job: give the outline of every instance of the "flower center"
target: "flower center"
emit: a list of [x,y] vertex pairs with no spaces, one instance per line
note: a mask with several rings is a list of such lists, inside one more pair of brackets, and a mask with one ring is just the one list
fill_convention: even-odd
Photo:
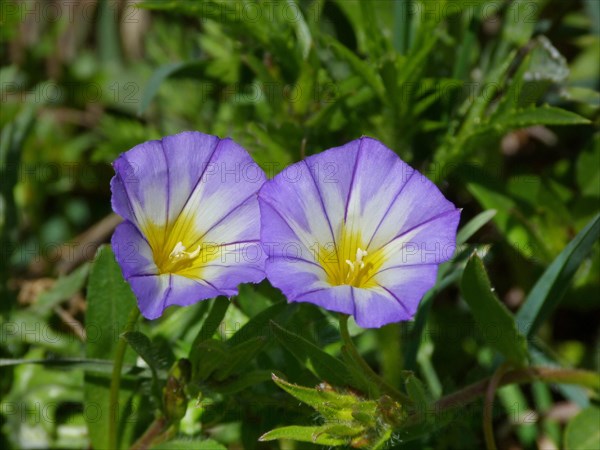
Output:
[[161,271],[172,273],[176,272],[181,269],[186,268],[192,265],[195,259],[199,256],[201,249],[200,243],[193,252],[187,252],[185,247],[181,241],[176,244],[174,248],[169,255],[164,270],[160,267]]
[[191,233],[185,233],[180,230],[176,222],[175,226],[162,227],[151,224],[147,224],[144,231],[152,250],[154,261],[160,274],[176,274],[192,278],[196,278],[200,277],[203,266],[208,262],[216,257],[217,251],[206,252],[203,243],[197,238],[197,234]]
[[319,245],[316,251],[315,258],[325,271],[327,280],[332,286],[348,285],[360,288],[369,288],[377,285],[374,276],[382,265],[384,260],[382,254],[379,250],[368,252],[365,248],[359,233],[349,233],[344,229],[336,243],[330,243],[324,246]]
[[367,276],[369,272],[372,267],[372,263],[365,264],[362,258],[368,255],[368,251],[364,251],[360,248],[357,248],[355,261],[351,261],[347,258],[344,262],[348,265],[349,269],[346,275],[346,283],[353,286],[360,287],[361,280]]

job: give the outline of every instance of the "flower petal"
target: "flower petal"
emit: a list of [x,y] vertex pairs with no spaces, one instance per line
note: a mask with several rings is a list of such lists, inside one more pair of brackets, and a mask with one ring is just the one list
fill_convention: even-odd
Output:
[[165,158],[160,141],[148,141],[137,146],[118,157],[113,164],[115,175],[111,181],[112,201],[113,210],[123,218],[139,225],[144,225],[149,220],[158,225],[166,224],[166,210],[168,187],[169,183],[167,175]]
[[433,264],[440,264],[450,259],[454,254],[456,247],[456,232],[460,217],[460,210],[455,209],[446,211],[419,224],[401,234],[383,246],[381,256],[384,261],[379,271],[394,267]]
[[154,262],[151,248],[146,240],[135,226],[130,222],[126,221],[119,224],[116,228],[111,239],[111,245],[117,261],[122,269],[123,274],[126,279],[132,276],[153,274],[157,274],[157,268]]
[[[228,242],[252,239],[259,239],[260,232],[257,200],[255,196],[266,180],[265,174],[245,150],[231,139],[222,139],[218,144],[201,178],[189,195],[181,211],[177,222],[172,232],[177,234],[181,232],[194,234],[196,240],[203,239],[211,241]],[[239,222],[247,221],[243,227],[231,225],[234,218]],[[237,208],[242,208],[243,214],[231,215]],[[226,237],[222,234],[226,226],[228,230]]]
[[401,303],[386,291],[382,288],[378,289],[366,289],[352,288],[353,300],[355,307],[353,315],[357,324],[364,328],[377,328],[390,323],[397,322],[410,319],[411,317]]
[[295,298],[288,298],[289,301],[298,302],[309,302],[317,305],[329,310],[349,314],[354,314],[354,306],[352,297],[353,287],[346,285],[310,290]]
[[425,266],[398,268],[386,271],[378,279],[379,287],[372,289],[353,289],[355,309],[354,317],[359,326],[366,328],[380,327],[389,323],[410,320],[415,315],[419,303],[423,296],[435,283],[437,272],[437,265],[425,265]]
[[211,285],[184,277],[170,274],[164,274],[162,275],[140,276],[133,276],[128,279],[133,291],[137,298],[139,307],[141,312],[144,317],[151,320],[160,317],[165,309],[169,306],[175,305],[184,306],[190,305],[206,299],[215,297],[219,295],[234,295],[230,292],[217,289]]
[[114,164],[116,174],[111,181],[113,209],[125,219],[113,234],[112,243],[126,279],[130,283],[145,317],[156,318],[170,305],[186,305],[219,295],[231,296],[237,294],[237,286],[244,282],[258,282],[264,279],[264,264],[266,257],[260,244],[260,219],[257,193],[267,177],[244,149],[230,139],[224,139],[196,132],[187,132],[140,144],[120,156]]
[[[435,185],[405,163],[393,152],[377,140],[364,137],[340,147],[328,150],[289,167],[264,185],[259,194],[262,221],[261,237],[268,254],[265,270],[270,281],[287,296],[289,301],[311,302],[331,310],[354,314],[358,324],[364,327],[378,327],[391,322],[411,319],[422,296],[434,284],[438,265],[451,257],[454,251],[456,231],[460,213],[442,194]],[[332,169],[326,178],[323,173],[326,166]]]

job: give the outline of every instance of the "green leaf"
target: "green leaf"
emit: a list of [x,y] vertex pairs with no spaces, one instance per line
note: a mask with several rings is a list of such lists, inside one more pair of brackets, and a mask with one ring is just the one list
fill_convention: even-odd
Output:
[[257,337],[267,337],[271,336],[269,324],[271,320],[278,316],[280,313],[289,308],[286,302],[279,302],[265,309],[252,318],[237,331],[227,342],[231,345],[237,345],[247,340]]
[[308,57],[312,44],[312,37],[309,28],[301,11],[299,7],[294,0],[287,0],[288,5],[291,9],[297,11],[296,16],[294,22],[294,26],[298,42],[303,59],[306,60]]
[[336,40],[330,37],[323,36],[325,43],[331,46],[333,50],[340,59],[346,61],[357,75],[360,75],[363,79],[373,90],[380,99],[385,102],[389,100],[385,93],[385,88],[382,80],[373,68],[373,66],[367,61],[362,60],[353,52]]
[[185,65],[185,62],[178,62],[176,63],[167,64],[158,68],[152,75],[145,88],[138,108],[138,115],[142,115],[146,110],[157,92],[162,82]]
[[38,298],[35,305],[35,312],[44,315],[49,314],[55,306],[70,298],[82,289],[87,278],[89,270],[89,264],[84,264],[69,275],[59,278],[53,286],[47,291],[42,293]]
[[592,89],[576,86],[569,87],[564,88],[566,99],[586,104],[592,107],[596,108],[600,107],[600,93]]
[[139,356],[145,361],[152,370],[156,372],[169,369],[172,363],[170,360],[169,356],[161,352],[159,347],[153,344],[149,338],[143,333],[136,331],[131,331],[123,334],[122,336]]
[[318,388],[318,389],[301,386],[288,382],[272,374],[273,381],[281,388],[299,400],[315,409],[328,419],[349,419],[353,418],[342,410],[358,404],[358,398],[352,395],[338,392],[330,388],[328,389]]
[[158,91],[163,81],[190,65],[197,65],[197,62],[177,62],[164,65],[160,67],[153,73],[144,90],[138,109],[138,115],[142,115],[146,110]]
[[414,375],[410,375],[406,377],[405,384],[406,390],[409,396],[413,401],[414,405],[418,412],[426,412],[431,400],[430,396],[429,396],[423,383]]
[[214,375],[217,380],[221,381],[238,372],[248,367],[248,365],[262,349],[267,341],[267,337],[257,336],[232,347],[227,350],[227,358],[220,366]]
[[347,385],[350,380],[347,374],[348,371],[344,363],[320,349],[314,344],[302,337],[285,329],[271,320],[271,325],[274,335],[278,341],[298,359],[303,365],[308,361],[310,364],[310,369],[320,378],[334,385],[341,386]]
[[596,407],[590,407],[583,410],[568,423],[564,437],[564,448],[567,450],[587,450],[600,448],[600,408]]
[[494,294],[482,262],[475,254],[469,261],[464,271],[461,286],[461,290],[464,298],[468,304],[483,335],[489,345],[498,351],[509,360],[520,366],[525,365],[527,357],[525,337],[518,332],[513,316],[510,313]]
[[467,189],[485,209],[496,209],[497,213],[494,217],[494,222],[510,244],[525,258],[530,259],[534,257],[538,260],[549,263],[551,259],[551,252],[547,239],[543,239],[539,229],[533,226],[520,212],[523,205],[508,192],[505,182],[477,168],[473,168],[463,172],[467,182]]
[[[123,278],[120,268],[115,259],[113,252],[109,246],[103,246],[98,251],[91,270],[87,291],[86,331],[87,329],[86,354],[88,358],[94,358],[111,359],[114,355],[119,336],[127,321],[130,311],[137,306],[134,295],[130,287]],[[128,359],[135,362],[135,356],[131,352]]]
[[219,367],[227,360],[227,347],[223,342],[212,339],[209,339],[201,342],[195,346],[194,346],[190,355],[190,360],[192,364],[192,382],[199,382],[205,380]]
[[[91,269],[87,291],[86,329],[87,330],[86,355],[87,359],[99,359],[112,360],[120,334],[126,323],[129,314],[132,309],[137,307],[134,295],[123,277],[110,246],[102,246],[98,251]],[[103,413],[99,416],[86,416],[91,441],[94,448],[108,448],[108,420],[110,376],[103,373],[87,373],[85,375],[85,407]],[[122,422],[126,422],[127,416],[123,412],[132,391],[128,392],[126,388],[122,386],[119,398],[120,409],[118,415]],[[127,350],[123,363],[133,365],[136,358],[133,351]]]
[[195,338],[192,345],[193,348],[203,341],[211,339],[220,326],[222,322],[228,307],[229,307],[230,301],[224,297],[216,297],[214,300],[210,311],[201,328]]
[[272,373],[268,370],[255,370],[242,374],[236,378],[225,382],[212,385],[212,387],[215,391],[226,395],[230,395],[246,389],[257,384],[272,380]]
[[520,386],[516,385],[508,385],[497,390],[496,394],[507,415],[512,416],[515,425],[514,430],[520,442],[525,448],[529,448],[534,445],[538,433],[537,428],[537,424],[533,423],[528,416],[531,410],[530,402],[523,392]]
[[119,39],[120,36],[118,24],[119,25],[114,9],[114,5],[108,0],[101,0],[98,7],[97,34],[99,54],[103,64],[121,64],[121,53]]
[[[25,364],[39,364],[48,367],[69,370],[81,369],[89,371],[110,374],[112,373],[113,360],[93,359],[82,358],[30,359],[16,358],[14,359],[0,359],[0,367],[7,366],[11,366]],[[125,368],[128,370],[133,366],[130,366]]]
[[493,124],[497,126],[501,126],[507,128],[523,128],[536,125],[574,125],[591,124],[589,120],[577,114],[557,107],[543,106],[513,111],[497,119]]
[[336,446],[346,445],[349,439],[345,439],[333,437],[325,433],[324,427],[314,426],[309,427],[297,426],[288,426],[275,429],[264,434],[259,439],[259,441],[268,441],[280,439],[289,439],[302,442],[307,442],[319,445]]
[[456,237],[456,243],[457,247],[463,244],[496,215],[497,211],[493,209],[489,209],[480,213],[472,219],[465,225],[461,228]]
[[562,298],[568,289],[571,279],[593,245],[598,240],[600,233],[600,214],[598,214],[576,236],[550,265],[531,290],[526,300],[515,316],[519,330],[528,336],[533,335],[542,322],[546,319]]
[[585,197],[589,197],[597,199],[600,198],[600,164],[597,163],[600,161],[600,134],[596,134],[590,141],[586,148],[579,155],[576,165],[576,178],[581,194]]
[[203,439],[180,437],[175,438],[152,446],[152,450],[188,450],[192,449],[197,450],[227,450],[227,447],[216,441],[211,439],[201,440]]
[[538,10],[542,10],[538,0],[515,0],[510,4],[506,13],[506,18],[502,32],[502,38],[518,47],[524,46],[530,39],[537,21]]

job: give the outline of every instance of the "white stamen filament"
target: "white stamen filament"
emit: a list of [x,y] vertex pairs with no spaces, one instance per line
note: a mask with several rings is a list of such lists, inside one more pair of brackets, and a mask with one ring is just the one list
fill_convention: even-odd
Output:
[[194,259],[199,255],[200,251],[200,245],[198,245],[196,249],[192,252],[185,252],[186,248],[182,242],[178,242],[173,250],[169,255],[169,259],[173,260]]
[[358,248],[356,252],[356,258],[354,262],[349,260],[345,260],[346,264],[351,268],[346,277],[347,281],[351,276],[355,276],[355,270],[357,266],[359,270],[365,268],[365,264],[363,261],[363,257],[367,256],[368,252]]

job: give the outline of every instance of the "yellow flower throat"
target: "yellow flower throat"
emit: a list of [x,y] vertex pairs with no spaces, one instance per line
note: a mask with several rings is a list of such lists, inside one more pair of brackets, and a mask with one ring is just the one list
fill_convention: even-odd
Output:
[[324,246],[318,244],[315,254],[316,259],[325,271],[328,282],[333,286],[348,285],[360,288],[371,288],[377,285],[374,275],[379,271],[384,261],[382,250],[367,251],[366,246],[359,233],[349,232],[344,226],[340,238],[335,243],[331,243]]
[[197,234],[188,231],[191,227],[180,218],[173,225],[159,226],[148,222],[144,228],[144,233],[151,247],[155,264],[160,274],[176,274],[192,278],[199,278],[203,267],[206,263],[218,257],[218,245],[206,245]]

